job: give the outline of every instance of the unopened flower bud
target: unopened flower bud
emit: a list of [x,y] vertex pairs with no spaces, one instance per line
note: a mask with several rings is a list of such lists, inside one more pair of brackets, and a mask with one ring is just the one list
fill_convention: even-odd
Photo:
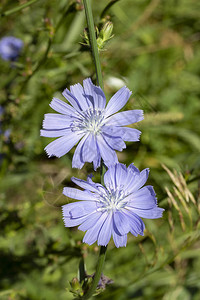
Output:
[[100,35],[102,35],[103,40],[106,40],[104,41],[108,40],[113,37],[112,33],[113,29],[113,23],[109,21],[110,22],[105,23],[103,27],[100,32]]
[[80,289],[81,289],[80,283],[79,282],[77,278],[75,276],[70,283],[73,290],[76,291]]
[[113,29],[113,23],[109,21],[110,22],[106,22],[103,27],[100,31],[100,32],[97,39],[98,49],[101,50],[102,50],[107,42],[113,37],[112,33]]

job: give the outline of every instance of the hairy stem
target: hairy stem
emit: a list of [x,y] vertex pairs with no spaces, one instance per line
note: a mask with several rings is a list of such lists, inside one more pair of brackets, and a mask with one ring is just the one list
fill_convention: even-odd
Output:
[[97,83],[103,90],[103,80],[102,76],[101,67],[100,61],[98,48],[97,44],[95,31],[93,18],[91,4],[91,0],[83,0],[85,10],[87,25],[89,33],[89,37],[91,50],[94,62],[96,73],[97,79]]
[[[83,0],[85,10],[87,25],[89,33],[89,37],[91,50],[94,62],[96,73],[97,83],[103,90],[103,80],[101,71],[101,67],[98,48],[97,44],[95,31],[93,18],[91,4],[91,0]],[[82,298],[82,299],[86,300],[90,298],[95,292],[98,284],[100,280],[103,269],[105,258],[107,247],[103,246],[101,246],[98,260],[95,275],[92,283],[90,288]],[[104,165],[102,161],[101,164],[101,183],[104,184],[103,178],[104,176],[105,170],[106,170]]]
[[107,247],[103,246],[101,246],[99,256],[96,270],[94,278],[92,284],[90,288],[87,292],[82,298],[84,300],[86,300],[90,298],[95,292],[98,284],[101,277],[102,272],[104,264],[105,258]]

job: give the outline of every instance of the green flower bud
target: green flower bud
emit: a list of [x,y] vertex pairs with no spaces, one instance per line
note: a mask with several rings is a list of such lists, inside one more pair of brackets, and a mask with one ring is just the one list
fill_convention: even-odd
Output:
[[77,278],[75,276],[75,279],[74,277],[70,283],[71,286],[73,291],[77,291],[81,289],[81,286]]
[[88,30],[86,27],[83,32],[83,33],[82,37],[84,42],[81,42],[79,43],[85,46],[89,47],[90,45],[89,37]]
[[105,42],[106,41],[112,38],[113,37],[112,33],[113,29],[113,23],[109,21],[110,22],[105,23],[103,27],[100,32],[100,36],[102,36],[102,38]]
[[98,49],[101,50],[102,50],[107,42],[113,37],[112,32],[113,30],[113,26],[112,22],[108,21],[110,22],[106,22],[98,35],[97,41]]
[[[113,37],[112,33],[113,29],[113,25],[112,22],[108,21],[109,22],[106,22],[100,31],[100,33],[98,27],[95,27],[96,35],[97,39],[97,43],[98,49],[99,51],[103,49],[106,43]],[[81,44],[85,46],[90,46],[90,42],[89,38],[88,29],[84,29],[82,39],[83,37],[84,42],[80,43]]]

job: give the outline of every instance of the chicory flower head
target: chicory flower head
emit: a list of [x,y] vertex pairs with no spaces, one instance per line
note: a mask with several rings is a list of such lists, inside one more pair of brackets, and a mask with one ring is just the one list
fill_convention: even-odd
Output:
[[135,236],[143,234],[145,226],[141,218],[154,219],[162,217],[164,209],[157,207],[157,202],[154,191],[152,186],[143,186],[147,180],[149,172],[147,168],[140,172],[132,163],[127,169],[125,165],[119,163],[108,169],[104,176],[105,187],[100,184],[94,183],[90,177],[85,181],[73,177],[71,180],[85,190],[83,191],[75,188],[65,187],[63,191],[64,195],[81,201],[68,204],[62,206],[63,216],[64,223],[66,227],[73,227],[79,225],[78,230],[87,231],[82,241],[90,245],[97,241],[98,245],[106,246],[110,240],[112,235],[116,247],[126,246],[127,240],[127,233],[130,232]]
[[58,139],[50,143],[45,149],[49,157],[53,156],[60,157],[69,152],[74,145],[78,142],[72,161],[72,167],[77,168],[82,168],[85,162],[93,162],[94,169],[100,166],[101,157],[107,167],[116,164],[118,161],[115,150],[122,151],[126,146],[125,141],[138,141],[141,132],[139,130],[122,126],[138,122],[143,119],[143,110],[132,110],[120,112],[116,114],[127,102],[131,94],[130,90],[125,86],[115,93],[106,106],[106,99],[104,93],[100,87],[94,85],[90,78],[83,80],[83,87],[79,84],[70,87],[70,91],[66,88],[62,95],[69,101],[70,105],[54,97],[49,106],[61,114],[50,113],[45,115],[43,126],[44,130],[41,130],[41,136],[50,137],[59,137]]
[[23,46],[23,42],[22,40],[12,36],[8,36],[3,38],[0,40],[0,56],[1,56],[3,60],[9,61],[13,61],[17,59],[20,53]]

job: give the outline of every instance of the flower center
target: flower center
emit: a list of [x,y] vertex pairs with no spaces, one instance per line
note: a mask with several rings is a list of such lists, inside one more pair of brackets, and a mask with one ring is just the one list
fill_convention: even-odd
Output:
[[96,134],[100,133],[104,118],[104,110],[98,109],[90,108],[86,111],[82,111],[80,117],[73,121],[72,126],[71,124],[72,131],[81,131],[86,132],[84,133],[90,132],[96,135]]
[[107,190],[107,194],[102,194],[100,197],[99,202],[100,206],[98,210],[103,212],[105,211],[109,212],[113,212],[122,208],[126,206],[127,202],[128,201],[123,201],[125,197],[125,194],[123,190],[115,189],[117,190],[111,190],[108,192]]

